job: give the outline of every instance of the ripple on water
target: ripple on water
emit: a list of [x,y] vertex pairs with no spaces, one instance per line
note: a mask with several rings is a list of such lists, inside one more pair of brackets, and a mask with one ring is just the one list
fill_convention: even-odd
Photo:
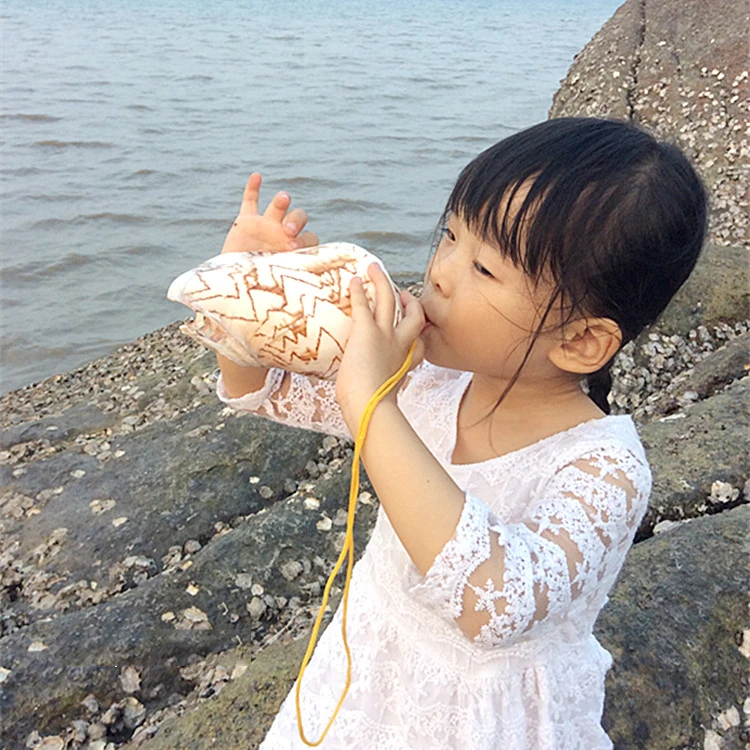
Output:
[[320,210],[334,212],[338,211],[357,212],[367,212],[388,210],[393,208],[390,204],[370,201],[344,198],[337,197],[324,201],[320,206]]
[[366,247],[369,245],[374,247],[393,246],[405,246],[415,248],[420,248],[424,247],[425,237],[420,235],[395,232],[369,231],[355,233],[354,238],[355,243],[361,243]]
[[2,279],[15,287],[17,292],[22,284],[27,284],[33,285],[44,279],[58,276],[62,274],[70,274],[74,275],[84,268],[100,261],[100,256],[92,256],[74,252],[70,252],[52,260],[31,262],[20,260],[15,263],[7,262],[0,273]]
[[47,123],[58,122],[64,118],[61,117],[38,113],[12,113],[10,114],[0,114],[0,120],[5,121],[35,122],[42,123]]
[[107,142],[97,141],[63,141],[55,139],[37,141],[32,144],[37,147],[60,149],[112,149],[117,148],[116,144]]
[[144,215],[122,214],[107,212],[94,213],[96,214],[79,215],[68,218],[52,217],[39,220],[30,225],[31,230],[55,230],[88,224],[93,222],[100,223],[109,223],[117,225],[145,225],[151,223],[153,219]]

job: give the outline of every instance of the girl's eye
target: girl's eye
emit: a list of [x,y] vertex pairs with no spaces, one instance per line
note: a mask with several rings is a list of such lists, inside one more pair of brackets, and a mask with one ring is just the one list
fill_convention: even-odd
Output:
[[448,226],[442,226],[440,230],[441,237],[446,237],[450,241],[455,241],[455,236]]
[[493,274],[484,267],[480,262],[474,261],[474,267],[477,272],[484,276],[488,278],[494,278]]

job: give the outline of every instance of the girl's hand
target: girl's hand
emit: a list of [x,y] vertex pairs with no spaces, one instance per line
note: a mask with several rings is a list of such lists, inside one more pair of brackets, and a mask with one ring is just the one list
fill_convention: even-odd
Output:
[[255,171],[250,177],[245,188],[240,211],[224,242],[222,253],[255,251],[272,252],[290,251],[319,244],[317,236],[311,232],[301,233],[308,220],[307,213],[301,209],[288,210],[291,202],[290,196],[284,192],[278,192],[261,216],[258,209],[258,200],[262,177]]
[[[360,418],[370,398],[381,385],[401,367],[410,347],[423,330],[425,319],[421,305],[418,300],[406,291],[401,292],[401,301],[404,306],[404,317],[394,329],[395,302],[388,278],[378,264],[372,263],[368,269],[368,275],[375,285],[376,301],[374,313],[370,310],[361,280],[355,276],[350,285],[351,304],[353,325],[336,380],[336,393],[345,420],[352,434],[356,435]],[[423,346],[419,341],[412,363],[420,362],[423,352]],[[386,399],[395,402],[398,386],[387,395]]]

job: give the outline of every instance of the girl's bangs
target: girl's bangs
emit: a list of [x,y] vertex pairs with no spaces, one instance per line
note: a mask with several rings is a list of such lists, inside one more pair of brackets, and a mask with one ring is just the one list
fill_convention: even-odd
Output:
[[[487,169],[482,168],[481,155],[462,172],[448,200],[444,219],[453,213],[460,218],[472,232],[484,242],[496,248],[501,254],[535,281],[539,281],[547,269],[550,259],[549,240],[554,234],[554,228],[541,226],[536,220],[538,210],[544,199],[553,189],[555,180],[535,163],[519,173],[518,166],[507,173],[495,173],[488,180]],[[506,196],[501,200],[497,200],[498,195]]]

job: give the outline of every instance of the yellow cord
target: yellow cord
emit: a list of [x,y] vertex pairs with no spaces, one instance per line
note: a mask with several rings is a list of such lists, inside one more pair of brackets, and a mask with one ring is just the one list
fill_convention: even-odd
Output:
[[[403,364],[398,371],[382,384],[369,400],[361,417],[355,441],[349,499],[347,524],[344,544],[338,559],[326,583],[321,606],[313,627],[308,647],[301,666],[296,684],[296,710],[298,729],[302,740],[308,747],[317,747],[323,742],[343,703],[350,685],[352,661],[346,634],[346,625],[349,589],[354,561],[353,553],[354,543],[353,534],[354,520],[359,487],[359,472],[360,456],[371,417],[378,404],[398,383],[404,376],[410,367],[416,344],[416,340],[412,345]],[[347,660],[346,682],[338,703],[320,738],[315,743],[307,739],[303,727],[300,703],[301,682],[315,646],[332,585],[345,559],[347,559],[347,569],[342,598],[342,638]]]

